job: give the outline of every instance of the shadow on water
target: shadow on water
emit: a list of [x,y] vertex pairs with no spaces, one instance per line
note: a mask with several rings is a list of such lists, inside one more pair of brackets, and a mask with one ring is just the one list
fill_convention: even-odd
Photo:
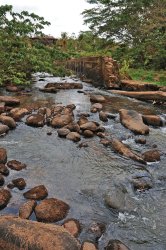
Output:
[[[26,126],[24,122],[20,122],[15,130],[10,131],[6,136],[0,138],[0,146],[6,148],[8,153],[8,160],[17,159],[27,164],[27,169],[19,172],[10,170],[10,174],[6,179],[6,185],[14,178],[22,177],[26,179],[27,185],[26,190],[40,184],[44,184],[47,188],[49,192],[49,197],[56,197],[65,201],[69,204],[71,208],[67,217],[78,219],[82,224],[83,230],[79,239],[82,241],[88,239],[89,235],[87,229],[92,222],[100,222],[106,224],[106,231],[99,240],[99,249],[103,249],[110,239],[119,239],[133,250],[162,250],[166,249],[166,242],[165,238],[166,232],[166,208],[165,204],[166,196],[165,152],[166,144],[166,128],[150,128],[150,135],[146,137],[147,141],[146,145],[137,145],[134,140],[135,136],[120,124],[118,119],[107,121],[103,124],[109,134],[124,140],[129,145],[138,152],[142,152],[152,148],[155,143],[161,153],[161,162],[143,166],[116,154],[109,148],[105,148],[97,137],[82,141],[88,141],[89,147],[80,149],[77,144],[67,140],[59,138],[55,129],[45,126],[42,128],[34,128]],[[91,105],[89,99],[89,95],[85,94],[90,92],[99,93],[106,96],[107,101],[104,105],[104,110],[113,113],[118,113],[119,108],[133,109],[144,114],[159,114],[161,115],[165,113],[165,107],[161,106],[154,107],[154,105],[122,97],[117,97],[106,91],[97,89],[90,85],[84,83],[84,93],[78,93],[77,90],[61,90],[56,94],[43,93],[38,91],[38,87],[43,87],[47,82],[58,81],[61,79],[45,77],[44,81],[37,81],[30,96],[21,96],[21,106],[26,106],[35,109],[42,106],[49,106],[55,103],[61,103],[65,105],[71,103],[76,105],[76,115],[82,112],[89,112]],[[115,212],[107,207],[104,201],[104,197],[115,187],[125,189],[125,194],[126,204],[124,209]],[[153,181],[153,188],[143,192],[135,192],[130,182],[133,176],[136,175],[150,175]],[[1,211],[1,214],[18,214],[18,207],[25,201],[22,195],[23,191],[12,189],[12,198],[7,208]],[[91,114],[90,119],[98,121],[98,114]],[[48,136],[47,131],[52,131],[52,135]],[[32,215],[33,221],[36,217]]]

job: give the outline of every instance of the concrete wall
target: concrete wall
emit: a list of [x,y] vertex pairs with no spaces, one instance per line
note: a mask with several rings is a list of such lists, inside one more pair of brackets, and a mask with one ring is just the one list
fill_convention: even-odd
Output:
[[82,77],[87,78],[92,80],[95,86],[99,86],[108,88],[112,88],[118,86],[119,86],[120,82],[119,68],[117,62],[110,57],[105,57],[100,56],[96,57],[84,57],[71,59],[66,61],[62,61],[56,62],[56,64],[61,65],[63,64],[66,68],[73,70],[79,77]]

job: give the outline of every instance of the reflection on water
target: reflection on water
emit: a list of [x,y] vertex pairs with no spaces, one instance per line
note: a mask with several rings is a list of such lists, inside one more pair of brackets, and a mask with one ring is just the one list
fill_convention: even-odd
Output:
[[[90,139],[82,139],[82,141],[88,141],[89,147],[80,149],[77,144],[67,140],[59,138],[55,129],[45,126],[42,128],[34,128],[26,126],[22,121],[15,130],[10,131],[7,136],[0,138],[1,146],[6,148],[8,152],[8,160],[17,159],[27,164],[27,169],[17,172],[11,170],[9,175],[5,180],[7,185],[13,178],[24,177],[27,183],[26,190],[38,184],[43,184],[49,189],[49,197],[57,197],[67,202],[71,207],[68,218],[72,217],[77,219],[83,224],[83,230],[80,236],[80,241],[88,239],[87,228],[94,221],[105,223],[107,227],[106,231],[99,241],[99,249],[104,249],[104,247],[110,239],[119,239],[133,250],[162,250],[166,249],[166,242],[165,238],[166,228],[166,208],[165,204],[166,196],[165,152],[166,140],[166,132],[165,128],[150,128],[150,135],[146,136],[147,144],[143,145],[135,144],[134,135],[120,124],[118,119],[103,123],[109,134],[124,140],[124,142],[140,153],[151,148],[155,143],[162,154],[160,163],[155,163],[146,167],[113,153],[110,148],[106,148],[100,143],[100,139],[97,137]],[[56,94],[42,93],[36,89],[49,82],[57,81],[57,79],[46,77],[44,81],[38,81],[35,85],[31,96],[21,96],[22,106],[30,106],[34,108],[41,106],[48,106],[54,103],[62,103],[65,105],[71,103],[77,104],[75,114],[83,112],[89,112],[90,108],[89,96],[82,93],[78,93],[77,90],[61,90]],[[113,113],[117,113],[120,108],[134,109],[145,114],[159,114],[161,115],[165,113],[164,107],[155,107],[151,104],[144,103],[139,101],[134,101],[130,98],[118,97],[112,95],[106,91],[97,89],[88,84],[84,84],[84,91],[88,93],[89,91],[106,95],[108,101],[104,105],[104,110]],[[115,187],[123,187],[126,191],[127,210],[117,212],[113,211],[106,206],[104,202],[104,196]],[[136,175],[146,175],[151,176],[154,185],[152,189],[141,193],[135,193],[130,182],[131,178]],[[18,214],[18,208],[24,200],[22,193],[25,191],[19,191],[13,188],[11,201],[7,208],[1,211],[1,214],[10,213]],[[90,119],[98,121],[98,114],[91,114]],[[52,135],[48,136],[47,131],[52,131]]]

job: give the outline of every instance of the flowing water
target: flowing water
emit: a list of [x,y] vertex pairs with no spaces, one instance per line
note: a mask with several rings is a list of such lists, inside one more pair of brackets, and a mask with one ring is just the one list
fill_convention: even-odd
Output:
[[[99,122],[105,126],[107,133],[111,136],[121,139],[133,149],[141,153],[152,148],[156,145],[161,154],[161,162],[149,164],[145,166],[120,156],[114,153],[111,148],[107,148],[100,144],[100,139],[96,137],[89,139],[82,139],[82,141],[88,141],[89,147],[85,148],[79,148],[77,144],[65,139],[59,138],[56,130],[50,127],[46,126],[42,128],[35,128],[27,126],[23,122],[19,122],[17,128],[11,131],[4,137],[0,137],[0,146],[6,148],[8,153],[8,160],[14,159],[19,160],[27,164],[27,169],[19,172],[10,170],[10,174],[6,179],[6,185],[14,178],[23,177],[27,183],[26,190],[33,187],[40,184],[44,184],[47,188],[49,192],[49,197],[56,197],[68,203],[71,207],[67,218],[75,218],[79,220],[82,225],[82,232],[79,238],[80,241],[91,239],[88,229],[92,222],[98,222],[106,225],[106,230],[99,240],[99,249],[104,249],[110,239],[117,239],[122,241],[132,250],[162,250],[166,249],[166,175],[165,167],[166,151],[166,127],[156,128],[150,127],[150,134],[146,137],[147,143],[143,145],[136,144],[134,140],[135,137],[132,132],[122,126],[118,118],[112,119],[105,123]],[[55,103],[62,103],[65,105],[72,103],[76,104],[75,116],[77,120],[80,112],[89,112],[91,105],[88,94],[78,93],[77,90],[60,90],[57,94],[43,93],[38,91],[38,87],[42,87],[49,82],[59,81],[59,78],[44,77],[44,81],[39,81],[39,75],[36,76],[37,81],[34,85],[32,95],[21,97],[21,106],[33,106],[37,107],[44,106],[49,106]],[[95,88],[91,85],[84,83],[84,91],[88,93],[95,93],[105,95],[108,101],[104,104],[104,110],[117,115],[120,108],[133,109],[143,114],[155,114],[163,116],[166,112],[164,105],[156,106],[152,104],[124,97],[118,97],[105,90]],[[121,188],[125,190],[126,208],[121,211],[110,209],[105,203],[104,198],[110,191],[115,189]],[[153,183],[153,188],[143,192],[135,192],[130,181],[134,175],[150,176]],[[14,188],[12,191],[12,198],[9,204],[5,209],[1,211],[1,214],[18,214],[18,208],[24,201],[22,193],[26,191],[20,191]],[[90,120],[99,121],[98,114],[91,114]],[[49,131],[53,132],[51,136],[46,135]],[[30,218],[35,220],[34,213]]]

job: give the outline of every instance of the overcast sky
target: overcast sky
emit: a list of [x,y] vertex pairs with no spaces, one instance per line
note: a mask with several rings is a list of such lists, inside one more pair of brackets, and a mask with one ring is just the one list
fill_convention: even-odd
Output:
[[87,0],[0,0],[0,4],[2,5],[7,4],[13,5],[14,9],[14,10],[19,12],[23,10],[28,10],[29,12],[33,12],[39,15],[44,17],[47,21],[51,22],[51,25],[44,30],[44,33],[52,35],[56,37],[60,36],[61,32],[66,32],[70,34],[74,33],[78,34],[80,30],[87,30],[88,28],[89,27],[83,25],[83,19],[81,15],[81,12],[85,9],[89,7],[89,4],[85,1]]

